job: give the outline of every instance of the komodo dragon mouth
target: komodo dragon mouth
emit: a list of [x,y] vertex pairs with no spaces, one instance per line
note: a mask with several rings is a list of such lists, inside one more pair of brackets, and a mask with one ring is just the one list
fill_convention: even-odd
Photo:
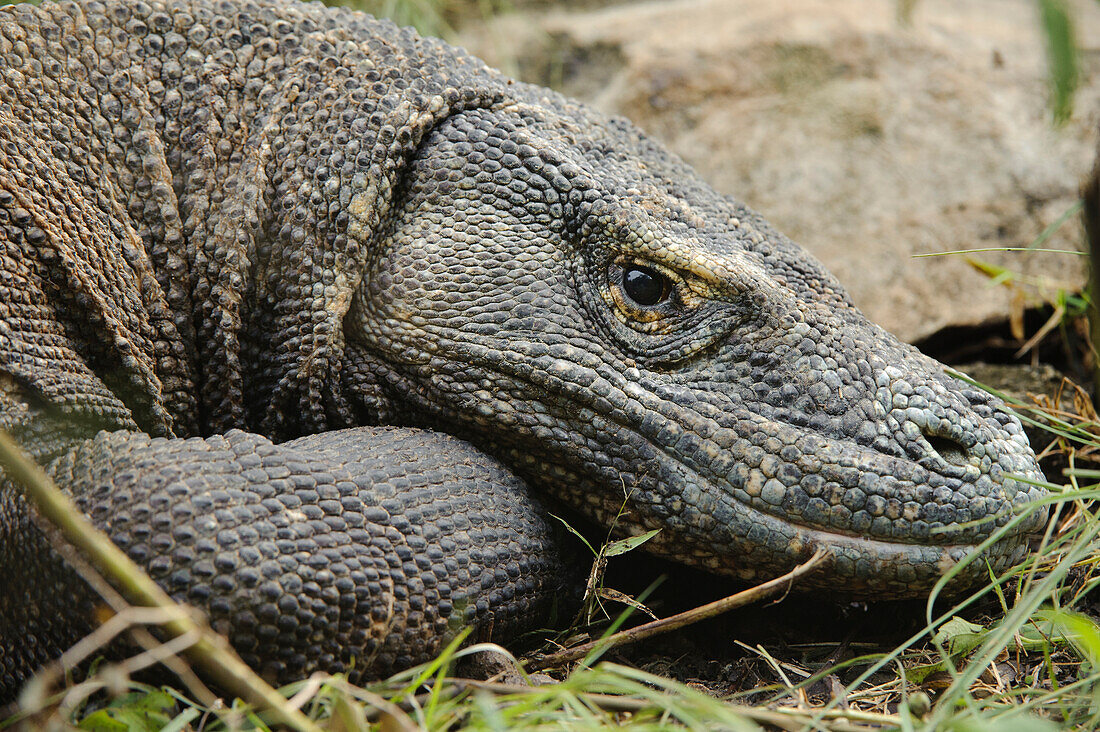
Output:
[[[1028,552],[1024,538],[1044,526],[1048,511],[1029,505],[1044,496],[1043,477],[1016,417],[1001,410],[997,399],[945,376],[940,365],[914,351],[906,357],[927,367],[925,385],[897,384],[897,370],[883,365],[871,409],[883,415],[873,435],[861,424],[854,435],[792,423],[790,413],[778,410],[772,420],[721,393],[664,385],[648,390],[643,373],[635,366],[618,375],[577,365],[582,359],[566,345],[559,351],[569,359],[532,359],[519,368],[481,359],[468,341],[462,350],[465,369],[486,368],[513,379],[513,387],[527,385],[568,398],[566,402],[547,405],[547,413],[572,426],[556,434],[511,409],[508,435],[479,432],[477,423],[440,417],[445,423],[465,425],[465,436],[515,467],[523,477],[605,524],[617,522],[621,533],[661,529],[646,548],[668,558],[747,580],[771,577],[788,570],[822,546],[831,550],[829,571],[804,580],[799,589],[814,587],[849,596],[920,596],[964,558],[972,560],[954,581],[957,590],[1020,561]],[[602,468],[620,479],[622,490],[612,495],[597,490],[588,476]],[[1027,515],[976,557],[975,547],[1023,513]],[[434,393],[425,409],[438,415],[447,395]],[[907,449],[885,437],[891,430],[912,440]],[[411,394],[417,387],[391,374]],[[497,416],[482,407],[482,423]],[[528,350],[512,341],[513,356]]]
[[[880,592],[889,587],[897,595],[919,594],[943,573],[1046,492],[1028,481],[1044,481],[1016,418],[998,410],[995,399],[941,377],[938,364],[928,361],[926,382],[918,387],[899,378],[897,369],[883,365],[869,410],[881,415],[874,429],[845,434],[843,417],[830,427],[807,428],[805,417],[792,424],[793,413],[763,409],[718,408],[715,400],[694,399],[688,409],[650,405],[649,410],[697,427],[691,433],[647,420],[646,438],[661,448],[662,480],[655,485],[657,497],[646,505],[652,517],[642,523],[646,528],[671,527],[660,551],[720,572],[755,578],[786,569],[818,547],[832,548],[835,559],[831,588],[847,593]],[[1036,510],[984,554],[996,570],[1018,562],[1026,550],[1018,538],[1043,526],[1046,512]],[[965,581],[988,572],[981,560],[963,574]],[[919,365],[924,358],[913,352],[909,362]],[[907,373],[911,383],[918,372],[911,368]]]

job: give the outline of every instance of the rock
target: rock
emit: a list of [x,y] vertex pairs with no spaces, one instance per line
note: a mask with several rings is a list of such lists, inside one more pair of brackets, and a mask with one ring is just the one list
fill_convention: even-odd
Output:
[[488,648],[465,656],[460,659],[457,669],[460,677],[509,685],[534,687],[557,683],[554,678],[544,673],[524,673],[513,656],[502,649],[498,650]]
[[[626,115],[679,153],[719,189],[748,203],[826,263],[869,317],[911,342],[949,325],[974,324],[1007,313],[1013,291],[991,284],[959,255],[913,259],[913,255],[974,248],[1026,246],[1073,205],[1096,146],[1092,140],[1100,94],[1100,4],[1085,0],[1071,3],[1086,61],[1074,119],[1058,130],[1050,122],[1045,56],[1034,0],[920,0],[908,21],[899,18],[896,0],[663,0],[645,3],[527,10],[498,18],[476,31],[470,29],[458,40],[491,63],[587,100],[608,112]],[[974,257],[1043,281],[1046,292],[1079,288],[1084,281],[1084,259],[1071,254],[983,253]],[[1075,216],[1044,245],[1058,249],[1080,248],[1081,226]]]

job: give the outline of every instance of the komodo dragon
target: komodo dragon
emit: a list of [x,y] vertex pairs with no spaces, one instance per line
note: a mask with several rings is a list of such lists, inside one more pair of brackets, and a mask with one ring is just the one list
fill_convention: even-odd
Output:
[[[776,576],[823,546],[833,550],[828,569],[805,585],[862,596],[917,596],[1043,491],[1011,476],[1041,477],[1019,424],[996,400],[945,375],[942,366],[869,323],[820,264],[743,205],[712,190],[688,166],[630,125],[539,87],[516,83],[457,49],[359,13],[274,1],[90,0],[0,10],[0,426],[12,433],[95,522],[175,596],[202,609],[251,664],[276,681],[350,668],[354,677],[382,674],[433,655],[458,622],[499,641],[537,623],[570,583],[569,548],[527,488],[607,527],[625,504],[620,530],[661,529],[648,550],[743,580]],[[30,673],[92,627],[96,598],[41,534],[16,486],[0,487],[0,697],[9,698]],[[959,578],[963,585],[1019,560],[1045,515],[1038,510],[992,545]]]

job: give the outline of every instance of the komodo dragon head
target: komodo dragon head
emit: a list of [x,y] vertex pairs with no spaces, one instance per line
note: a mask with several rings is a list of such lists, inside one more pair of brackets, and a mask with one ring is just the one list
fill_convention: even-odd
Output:
[[[359,393],[362,410],[386,409],[392,421],[439,426],[465,437],[504,460],[524,478],[600,522],[610,523],[625,505],[619,525],[626,529],[662,529],[648,547],[661,555],[745,579],[781,574],[822,546],[834,554],[827,588],[858,595],[910,595],[922,592],[1044,492],[1026,481],[1043,478],[1019,423],[996,399],[945,374],[943,366],[869,322],[820,263],[741,204],[713,191],[690,168],[627,124],[532,88],[527,101],[516,102],[454,114],[429,133],[410,162],[381,238],[344,321],[346,393]],[[1024,537],[1043,524],[1045,512],[1033,511],[983,552],[994,570],[1018,561],[1026,552]],[[975,561],[961,574],[964,582],[989,575],[985,561]]]

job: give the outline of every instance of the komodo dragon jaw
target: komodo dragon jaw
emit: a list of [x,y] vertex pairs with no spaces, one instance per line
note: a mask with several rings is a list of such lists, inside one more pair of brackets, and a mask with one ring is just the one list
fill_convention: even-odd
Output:
[[[607,121],[574,104],[553,111],[523,107],[473,111],[452,117],[429,137],[409,171],[409,183],[379,258],[364,279],[345,327],[355,367],[381,383],[411,424],[442,425],[512,465],[526,480],[608,525],[618,519],[621,529],[662,529],[646,547],[666,557],[747,579],[780,574],[821,546],[833,550],[831,568],[807,584],[850,595],[918,596],[1045,491],[1028,482],[1043,479],[1019,422],[994,398],[944,374],[944,367],[866,320],[822,265],[743,206],[710,190],[689,168],[619,121]],[[1045,524],[1046,510],[1035,510],[983,553],[993,570],[1005,569],[1026,554],[1026,536]],[[958,576],[957,589],[989,576],[986,561],[974,561]]]

